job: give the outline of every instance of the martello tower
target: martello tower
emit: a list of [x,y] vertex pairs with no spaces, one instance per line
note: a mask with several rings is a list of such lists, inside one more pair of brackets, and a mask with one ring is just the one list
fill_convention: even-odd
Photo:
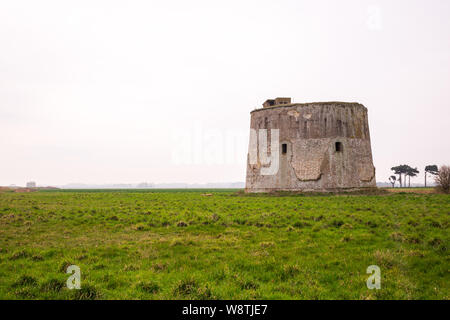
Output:
[[347,189],[358,189],[376,186],[375,175],[375,169],[373,165],[367,110],[362,104],[356,103],[334,102],[301,103],[292,103],[290,98],[267,99],[262,108],[251,111],[251,129],[249,151],[247,165],[246,192],[264,192],[276,190],[307,191],[317,190],[324,191]]

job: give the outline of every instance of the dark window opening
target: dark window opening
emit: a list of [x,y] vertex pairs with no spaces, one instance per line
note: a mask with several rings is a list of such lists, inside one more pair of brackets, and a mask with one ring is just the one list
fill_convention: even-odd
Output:
[[336,142],[335,145],[335,151],[337,152],[341,152],[343,151],[343,147],[341,142]]
[[287,152],[287,144],[282,144],[282,154],[286,154]]

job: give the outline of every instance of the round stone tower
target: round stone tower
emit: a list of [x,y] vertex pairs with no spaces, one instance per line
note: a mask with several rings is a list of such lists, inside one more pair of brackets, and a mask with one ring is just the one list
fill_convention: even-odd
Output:
[[367,109],[359,103],[329,102],[306,103],[302,104],[292,103],[290,98],[278,98],[264,102],[263,108],[251,111],[250,141],[247,165],[246,192],[265,192],[277,190],[300,191],[329,191],[347,189],[358,189],[376,186],[375,171],[372,158]]

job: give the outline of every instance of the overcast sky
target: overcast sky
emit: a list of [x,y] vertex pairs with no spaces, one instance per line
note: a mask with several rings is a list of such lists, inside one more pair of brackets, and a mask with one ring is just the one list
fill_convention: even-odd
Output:
[[298,0],[156,1],[41,1],[0,0],[0,185],[22,185],[33,179],[41,185],[57,185],[74,182],[95,183],[136,182],[217,182],[244,181],[251,109],[258,107],[268,98],[287,95],[296,102],[335,101],[360,102],[368,108],[374,161],[377,171],[377,181],[387,181],[392,166],[404,163],[420,168],[421,174],[415,182],[423,182],[423,167],[428,164],[450,164],[450,0],[411,1],[370,1],[358,0],[302,1]]

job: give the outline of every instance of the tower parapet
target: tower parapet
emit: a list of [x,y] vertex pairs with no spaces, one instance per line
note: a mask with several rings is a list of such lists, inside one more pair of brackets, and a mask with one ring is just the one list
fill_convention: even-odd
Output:
[[267,99],[263,104],[263,108],[265,108],[282,105],[290,104],[291,102],[291,98],[287,97],[277,97],[279,98],[271,99]]

